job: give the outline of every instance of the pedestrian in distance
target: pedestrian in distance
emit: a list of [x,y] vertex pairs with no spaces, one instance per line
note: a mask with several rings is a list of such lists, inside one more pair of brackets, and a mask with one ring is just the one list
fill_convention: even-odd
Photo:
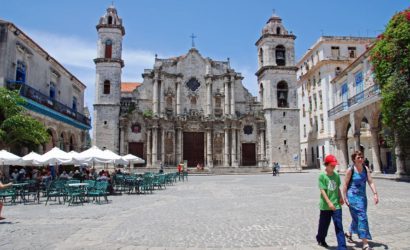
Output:
[[361,151],[356,151],[350,156],[354,164],[347,169],[343,191],[345,202],[349,209],[352,219],[349,230],[345,235],[349,242],[352,242],[352,234],[357,234],[362,241],[362,250],[371,250],[368,241],[372,239],[369,229],[367,213],[366,181],[373,192],[373,199],[375,204],[378,204],[379,199],[375,184],[372,179],[369,168],[364,165],[363,159],[363,155]]
[[318,230],[316,238],[318,245],[327,248],[326,238],[331,219],[333,220],[338,244],[337,250],[343,250],[347,249],[346,244],[342,221],[342,212],[343,198],[340,189],[341,182],[340,177],[334,170],[338,163],[336,157],[333,155],[327,155],[324,160],[325,170],[321,172],[318,179],[320,192],[320,201],[319,205],[320,209],[320,214]]
[[[12,182],[11,182],[7,184],[3,184],[1,180],[3,178],[3,174],[0,170],[0,189],[3,189],[8,187],[12,185]],[[0,200],[0,220],[4,220],[5,218],[1,216],[2,208],[3,208],[3,204]]]

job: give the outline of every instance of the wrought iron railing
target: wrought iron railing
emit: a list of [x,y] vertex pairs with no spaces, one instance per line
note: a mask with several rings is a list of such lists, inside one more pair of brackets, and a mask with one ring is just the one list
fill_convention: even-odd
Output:
[[330,117],[342,111],[345,111],[349,108],[354,105],[362,102],[370,98],[380,95],[381,91],[379,85],[375,84],[376,85],[371,86],[363,91],[348,99],[348,102],[344,101],[328,111],[328,116]]
[[358,103],[360,103],[367,99],[380,94],[380,89],[379,85],[376,85],[376,84],[372,86],[361,92],[350,98],[348,102],[349,106],[350,107]]
[[328,116],[330,117],[342,111],[346,111],[348,108],[348,103],[345,101],[341,103],[336,106],[330,110],[328,112]]
[[15,90],[19,90],[19,94],[24,97],[30,99],[51,109],[59,113],[72,118],[79,122],[80,122],[89,126],[91,125],[91,121],[88,117],[57,101],[52,99],[48,96],[42,93],[26,84],[21,82],[11,81],[7,81],[7,85],[8,89]]

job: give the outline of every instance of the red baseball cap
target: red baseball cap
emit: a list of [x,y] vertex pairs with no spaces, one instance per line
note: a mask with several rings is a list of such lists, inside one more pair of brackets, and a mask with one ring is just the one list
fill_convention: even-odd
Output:
[[326,164],[329,164],[333,166],[339,165],[338,164],[338,162],[335,156],[330,154],[326,156],[324,160],[325,165]]

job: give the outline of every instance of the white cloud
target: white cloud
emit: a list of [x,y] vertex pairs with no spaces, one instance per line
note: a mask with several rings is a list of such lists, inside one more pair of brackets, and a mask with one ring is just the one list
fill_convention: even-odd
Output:
[[[69,69],[73,66],[85,69],[89,69],[94,75],[95,69],[95,65],[93,61],[97,54],[97,47],[96,42],[88,42],[79,37],[71,36],[66,36],[59,34],[55,34],[42,31],[29,30],[27,34],[42,47],[53,57]],[[125,62],[125,66],[123,70],[123,81],[131,81],[142,80],[141,75],[144,69],[152,67],[154,63],[155,53],[153,52],[139,49],[129,48],[123,48],[123,58]],[[82,81],[84,81],[80,75],[75,75]]]

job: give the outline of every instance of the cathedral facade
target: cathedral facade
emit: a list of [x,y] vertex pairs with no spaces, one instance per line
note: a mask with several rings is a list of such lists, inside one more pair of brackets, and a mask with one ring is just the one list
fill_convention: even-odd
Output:
[[294,52],[293,43],[295,36],[288,34],[277,15],[270,18],[262,32],[262,36],[257,42],[260,61],[257,75],[260,88],[260,102],[242,84],[243,76],[230,67],[230,62],[215,60],[202,56],[194,46],[186,54],[171,58],[156,58],[153,68],[143,71],[143,83],[121,83],[121,70],[124,64],[121,53],[121,45],[125,30],[115,8],[109,7],[97,26],[99,38],[98,45],[98,58],[94,59],[96,66],[96,91],[94,109],[94,145],[122,154],[132,153],[145,159],[147,167],[156,167],[161,162],[167,165],[174,165],[185,160],[190,168],[200,164],[208,168],[271,167],[274,162],[279,162],[284,169],[295,170],[299,169],[299,128],[296,92],[296,69],[294,65]]

